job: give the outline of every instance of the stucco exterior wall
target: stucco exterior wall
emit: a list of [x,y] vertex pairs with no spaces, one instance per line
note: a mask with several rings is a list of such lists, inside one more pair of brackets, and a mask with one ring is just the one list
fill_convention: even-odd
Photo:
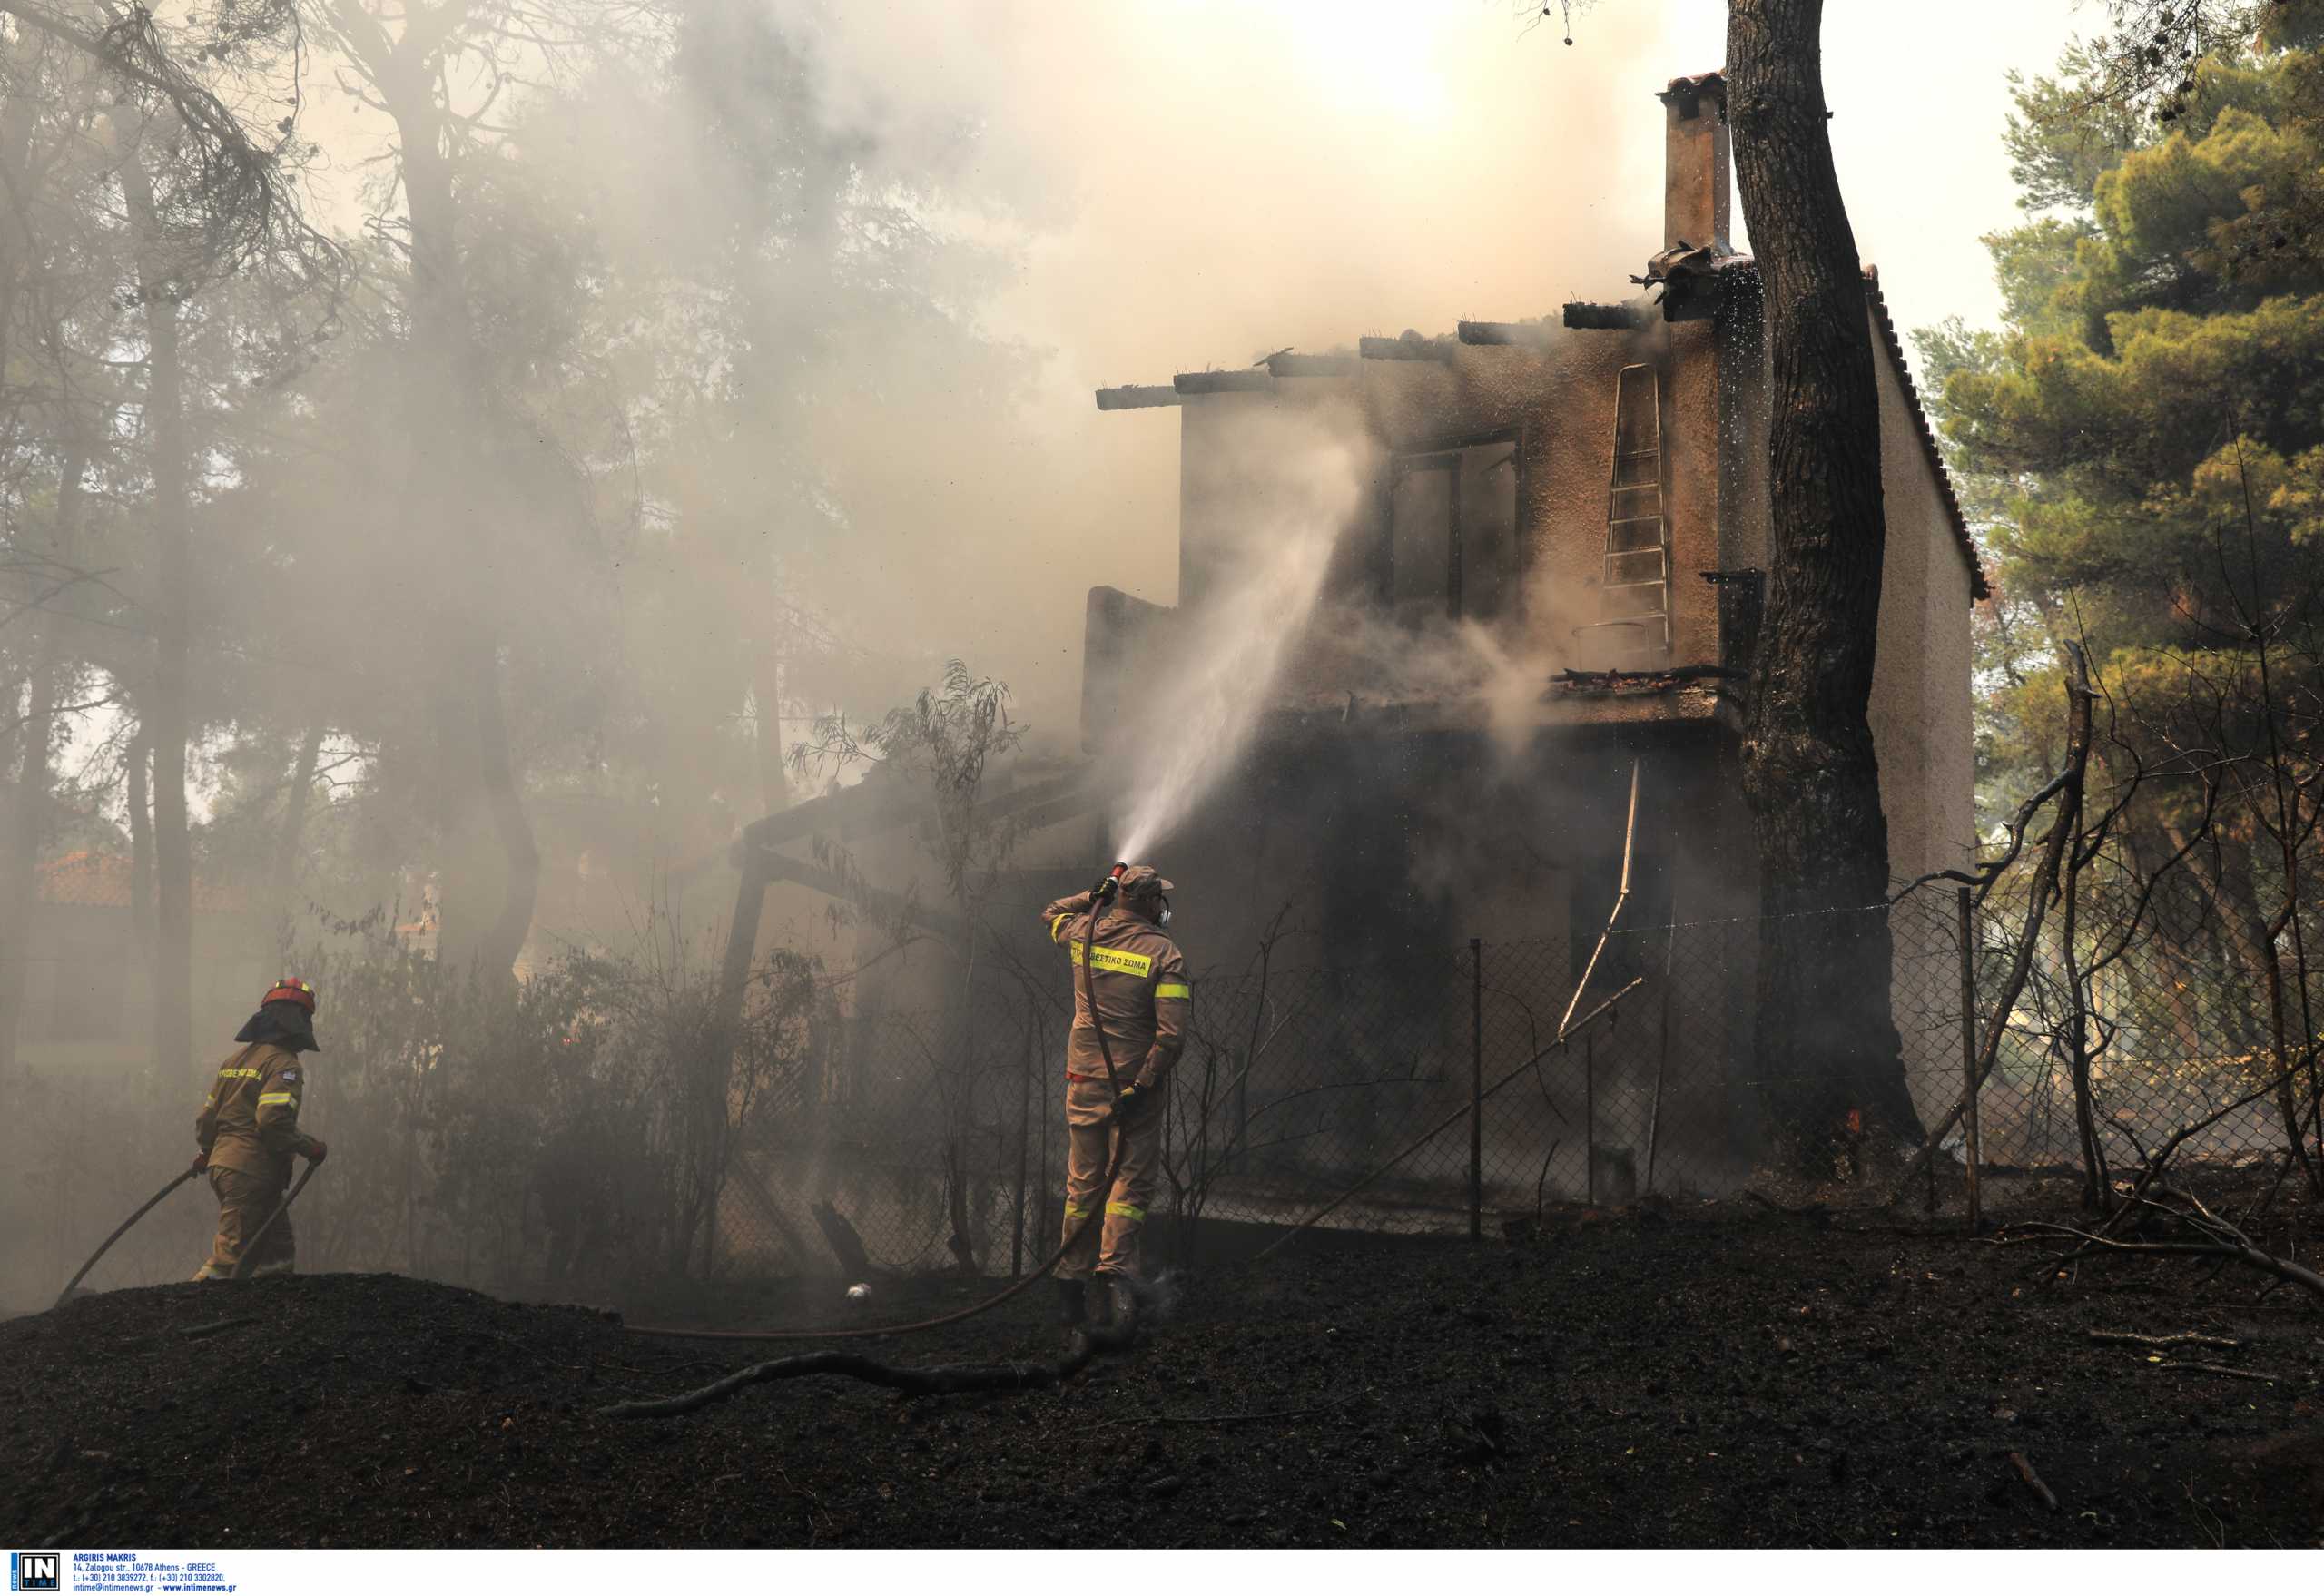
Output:
[[[1504,645],[1549,669],[1608,665],[1609,639],[1576,630],[1598,622],[1620,372],[1636,363],[1653,367],[1659,379],[1663,514],[1670,532],[1674,664],[1707,663],[1717,659],[1716,595],[1694,575],[1718,566],[1719,424],[1716,341],[1709,326],[1655,324],[1636,332],[1547,330],[1539,343],[1446,346],[1429,359],[1361,359],[1345,377],[1277,379],[1269,391],[1190,394],[1181,406],[1181,606],[1197,607],[1253,526],[1265,524],[1256,507],[1271,490],[1264,438],[1272,422],[1292,410],[1339,408],[1368,473],[1334,568],[1333,593],[1360,605],[1369,602],[1374,552],[1387,535],[1392,458],[1510,432],[1520,436],[1516,511],[1519,569],[1500,622]],[[1331,692],[1333,682],[1305,678],[1288,684],[1285,701]]]
[[[1526,650],[1563,666],[1599,664],[1588,635],[1574,631],[1597,620],[1611,476],[1618,378],[1624,366],[1645,363],[1658,370],[1661,399],[1663,512],[1670,529],[1674,574],[1709,567],[1717,521],[1715,380],[1709,341],[1696,329],[1657,326],[1645,332],[1559,331],[1540,346],[1454,346],[1450,362],[1366,360],[1360,373],[1364,414],[1388,450],[1403,451],[1511,428],[1523,429],[1523,491],[1519,517],[1523,571],[1517,631]],[[1702,598],[1674,580],[1674,656],[1680,664],[1709,657],[1717,644]]]
[[[1873,345],[1879,373],[1882,467],[1886,535],[1877,655],[1868,715],[1879,764],[1892,878],[1901,882],[1936,870],[1966,868],[1974,854],[1974,752],[1971,710],[1971,576],[1886,340],[1876,326]],[[1944,1021],[1957,1011],[1954,922],[1950,892],[1923,890],[1891,911],[1893,1007],[1906,1065],[1925,1122],[1948,1108],[1959,1057],[1958,1028]]]
[[1883,808],[1888,821],[1891,876],[1907,880],[1937,869],[1965,868],[1974,845],[1974,754],[1970,695],[1970,568],[1961,550],[1886,340],[1876,333],[1872,342],[1880,376],[1880,415],[1886,537],[1878,645],[1869,715],[1880,765]]

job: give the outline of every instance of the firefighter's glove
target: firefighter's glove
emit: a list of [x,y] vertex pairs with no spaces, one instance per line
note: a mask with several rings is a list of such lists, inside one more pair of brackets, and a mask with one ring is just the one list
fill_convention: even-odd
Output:
[[318,1165],[324,1161],[328,1151],[327,1144],[320,1138],[309,1138],[307,1145],[303,1151],[303,1155],[310,1164]]
[[1159,1094],[1150,1088],[1141,1088],[1134,1083],[1122,1089],[1115,1099],[1113,1111],[1116,1120],[1126,1124],[1137,1121],[1145,1116],[1150,1102],[1157,1098]]
[[192,1165],[192,1173],[201,1173],[206,1170],[210,1162],[210,1153],[204,1150],[197,1152]]

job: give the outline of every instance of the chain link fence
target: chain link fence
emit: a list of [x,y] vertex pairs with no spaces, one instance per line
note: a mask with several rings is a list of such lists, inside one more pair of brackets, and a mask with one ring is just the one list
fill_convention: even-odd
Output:
[[[542,987],[516,1010],[466,1008],[398,978],[378,1012],[428,1020],[411,1033],[345,1017],[309,1106],[336,1148],[327,1186],[301,1208],[301,1260],[315,1268],[393,1268],[514,1291],[569,1291],[655,1276],[733,1281],[811,1274],[963,1269],[1004,1276],[1039,1266],[1060,1235],[1068,970],[997,960],[943,1009],[827,1003],[805,978],[724,1057],[695,992],[623,978]],[[1238,973],[1197,975],[1187,1047],[1168,1087],[1150,1236],[1164,1257],[1189,1258],[1237,1225],[1275,1232],[1336,1202],[1324,1224],[1361,1231],[1493,1234],[1563,1205],[1733,1196],[1758,1174],[1764,1098],[1751,1031],[1760,921],[1738,918],[1618,926],[1604,938],[1460,941],[1380,963],[1297,963],[1269,946]],[[1886,925],[1905,1075],[1922,1124],[1936,1137],[1929,1191],[1954,1199],[1973,1128],[1984,1175],[2106,1179],[2179,1135],[2181,1167],[2286,1169],[2297,1143],[2316,1150],[2320,1089],[2301,923],[2238,921],[2232,893],[2125,876],[2081,882],[2078,918],[2051,914],[2034,949],[2022,947],[2031,882],[2008,875],[1974,909],[1947,883],[1849,914]],[[194,1083],[123,1081],[111,1093],[90,1082],[42,1083],[25,1101],[26,1213],[11,1247],[26,1279],[62,1274],[182,1156]],[[209,1204],[185,1198],[185,1213],[145,1227],[95,1285],[183,1276],[199,1259]],[[1948,1125],[1978,1053],[1995,1054],[1969,1124]],[[1994,1041],[1998,1010],[2022,957],[2027,972]],[[133,1147],[132,1157],[94,1165],[84,1148]],[[334,976],[351,1004],[355,970]]]
[[[1170,1082],[1153,1220],[1164,1246],[1188,1256],[1206,1225],[1286,1226],[1342,1197],[1326,1224],[1375,1232],[1492,1233],[1561,1205],[1626,1206],[1646,1196],[1731,1197],[1754,1175],[1761,1093],[1750,1030],[1759,921],[1738,919],[1616,928],[1590,969],[1594,942],[1478,940],[1384,963],[1284,968],[1263,957],[1239,976],[1197,980],[1187,1049]],[[1064,1153],[1060,1131],[1066,975],[1007,981],[954,1010],[865,1013],[846,1020],[840,1057],[750,1138],[721,1213],[730,1266],[753,1272],[829,1269],[839,1256],[826,1227],[841,1219],[873,1268],[1022,1271],[1045,1258],[1059,1234]],[[2291,1144],[2287,1119],[2314,1084],[2251,1096],[2278,1067],[2253,980],[2201,921],[2164,921],[2150,901],[2132,928],[2127,904],[2083,921],[2112,927],[2091,950],[2123,945],[2094,972],[2047,931],[1975,1103],[1982,1169],[1994,1176],[2080,1175],[2083,1166],[2068,990],[2079,980],[2086,992],[2086,1064],[2101,1156],[2121,1167],[2192,1125],[2181,1162],[2274,1166]],[[1852,915],[1885,919],[1893,948],[1893,1003],[1908,1087],[1924,1126],[1935,1131],[1959,1104],[2017,953],[2022,920],[2002,892],[1979,910],[1945,884]],[[1945,1128],[1930,1186],[1948,1200],[1962,1180],[1967,1125]]]

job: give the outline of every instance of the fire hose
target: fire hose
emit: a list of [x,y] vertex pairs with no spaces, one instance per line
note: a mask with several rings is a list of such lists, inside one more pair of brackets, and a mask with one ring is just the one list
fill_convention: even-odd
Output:
[[[1095,1205],[1051,1254],[1026,1276],[992,1296],[960,1310],[907,1324],[812,1330],[719,1330],[650,1325],[625,1326],[632,1334],[676,1339],[754,1341],[823,1341],[916,1334],[960,1323],[995,1309],[1049,1276],[1103,1212],[1103,1205]],[[1114,899],[1126,864],[1118,861],[1091,893],[1092,902],[1083,928],[1080,961],[1083,995],[1106,1069],[1108,1085],[1118,1097],[1118,1079],[1107,1034],[1096,1004],[1092,980],[1095,926],[1106,906]],[[1090,1346],[1108,1351],[1128,1343],[1130,1326],[1116,1325],[1110,1331],[1076,1337],[1079,1362],[1086,1362]],[[1109,1190],[1128,1142],[1123,1128],[1116,1128],[1099,1187]],[[857,1368],[832,1364],[787,1370],[793,1374],[835,1372],[872,1378]],[[822,1355],[779,1361],[785,1365],[813,1364]],[[661,1404],[622,1404],[643,1417],[645,1409]],[[914,1372],[891,1370],[887,1373],[900,1378]],[[897,1384],[895,1379],[881,1379],[874,1383]],[[857,1358],[854,1363],[882,1367]]]
[[320,1160],[317,1158],[308,1162],[304,1169],[267,1218],[242,1245],[231,1278],[242,1279],[257,1252],[258,1244],[281,1217],[319,1168]]
[[57,1298],[54,1306],[62,1306],[106,1252],[149,1212],[200,1171],[198,1167],[190,1167],[175,1176],[115,1228],[94,1252],[71,1279]]
[[[61,1306],[115,1243],[180,1187],[202,1171],[199,1165],[184,1169],[172,1177],[110,1233],[68,1282],[52,1306]],[[271,1229],[312,1177],[319,1164],[311,1161],[259,1228],[245,1241],[231,1278],[241,1279],[254,1254],[257,1243]]]

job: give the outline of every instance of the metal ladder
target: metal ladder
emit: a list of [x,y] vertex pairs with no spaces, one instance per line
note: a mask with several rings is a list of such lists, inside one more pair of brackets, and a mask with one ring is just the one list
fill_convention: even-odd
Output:
[[1661,487],[1659,373],[1649,364],[1622,367],[1617,379],[1607,526],[1597,622],[1574,628],[1577,635],[1604,633],[1614,649],[1630,663],[1657,663],[1668,657],[1672,645],[1669,592],[1670,555]]

